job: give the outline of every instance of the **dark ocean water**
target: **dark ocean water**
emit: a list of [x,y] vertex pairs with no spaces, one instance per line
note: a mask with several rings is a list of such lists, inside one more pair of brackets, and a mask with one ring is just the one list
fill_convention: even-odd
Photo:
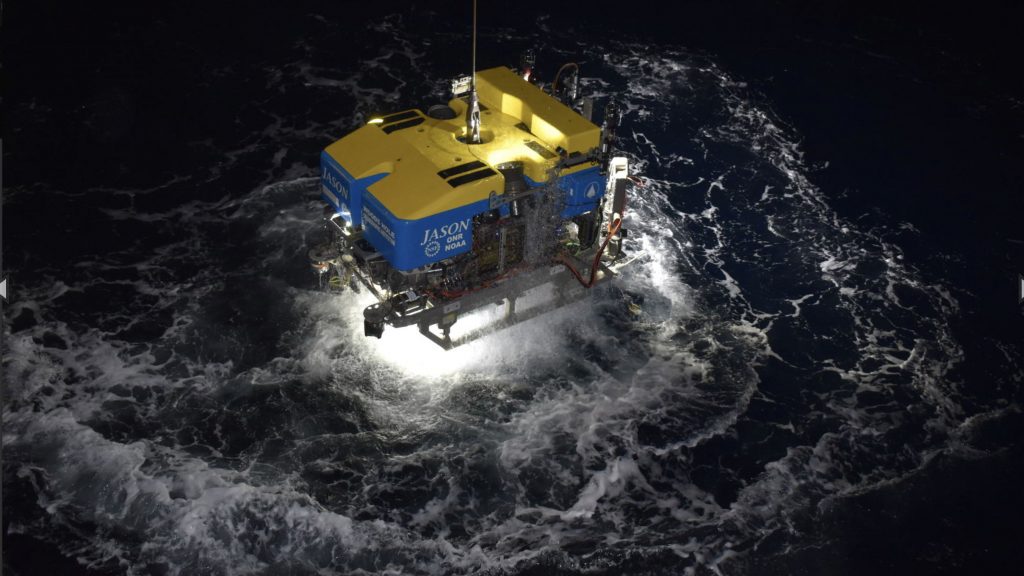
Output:
[[[137,8],[114,12],[12,9],[5,19],[4,272],[12,277],[13,299],[4,307],[3,512],[5,574],[33,574],[947,574],[1002,573],[1020,557],[1024,359],[1015,278],[1024,268],[1020,161],[1024,147],[1024,97],[994,32],[985,48],[969,42],[981,21],[965,18],[958,36],[951,16],[919,19],[899,10],[869,16],[836,2],[829,9],[777,4],[748,10],[695,3],[676,14],[642,3],[626,15],[595,8],[582,22],[572,10],[481,9],[481,66],[514,65],[522,48],[536,48],[542,77],[575,60],[598,110],[612,97],[625,107],[620,143],[639,179],[626,221],[630,249],[643,254],[615,288],[601,289],[586,301],[446,354],[409,331],[389,330],[381,341],[363,339],[360,319],[368,296],[318,293],[304,253],[320,237],[317,165],[319,150],[377,113],[443,101],[447,79],[468,70],[466,7],[309,6],[291,11]],[[642,299],[642,316],[631,318],[625,296]]]

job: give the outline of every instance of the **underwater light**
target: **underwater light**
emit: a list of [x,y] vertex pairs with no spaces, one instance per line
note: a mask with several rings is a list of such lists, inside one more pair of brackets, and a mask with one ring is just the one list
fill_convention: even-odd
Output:
[[[467,371],[472,371],[476,368],[482,369],[490,364],[491,350],[502,345],[496,338],[485,338],[446,352],[414,330],[391,330],[386,332],[379,341],[362,338],[361,323],[355,326],[357,332],[354,336],[371,348],[374,356],[408,374],[426,378],[437,378]],[[460,329],[467,331],[484,326],[492,316],[488,313],[480,311],[459,318]]]
[[[491,352],[496,345],[494,339],[484,339],[456,349],[447,354],[414,330],[392,330],[385,333],[380,340],[363,338],[362,309],[377,299],[373,295],[364,290],[358,293],[350,292],[343,298],[336,299],[351,331],[349,340],[365,353],[373,362],[388,366],[416,379],[434,380],[476,368],[484,368],[488,363],[488,358],[493,357]],[[490,317],[487,312],[459,317],[459,332],[477,329],[486,323]]]
[[376,299],[365,290],[336,299],[347,322],[350,341],[375,363],[388,366],[417,380],[453,383],[452,376],[457,375],[493,373],[497,371],[518,370],[526,365],[528,359],[534,361],[547,356],[558,357],[561,339],[561,327],[580,315],[578,310],[547,316],[534,313],[544,310],[554,297],[553,286],[544,286],[525,292],[520,300],[522,313],[533,317],[532,321],[519,323],[504,330],[492,329],[506,315],[504,306],[495,305],[479,309],[461,316],[451,329],[453,338],[459,339],[475,334],[467,343],[447,351],[443,350],[416,330],[390,330],[385,332],[379,340],[362,338],[362,308]]

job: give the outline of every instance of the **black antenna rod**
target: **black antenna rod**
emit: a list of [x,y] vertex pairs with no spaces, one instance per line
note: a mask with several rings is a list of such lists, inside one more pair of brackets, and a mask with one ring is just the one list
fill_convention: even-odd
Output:
[[467,143],[472,144],[477,144],[481,142],[480,131],[480,115],[479,102],[476,89],[476,56],[477,18],[477,0],[473,0],[472,46],[472,67],[471,88],[469,100],[469,105],[467,109]]
[[472,33],[472,86],[475,91],[476,73],[476,52],[477,30],[477,0],[473,0],[473,10]]

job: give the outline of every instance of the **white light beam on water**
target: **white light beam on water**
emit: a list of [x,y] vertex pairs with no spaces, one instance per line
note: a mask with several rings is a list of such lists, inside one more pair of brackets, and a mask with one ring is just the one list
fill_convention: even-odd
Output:
[[[365,342],[377,358],[393,365],[409,375],[427,378],[438,378],[466,371],[483,369],[488,363],[489,338],[484,338],[458,347],[451,350],[445,350],[420,333],[418,327],[395,328],[387,326],[380,340],[364,338]],[[472,329],[480,328],[488,324],[491,313],[482,310],[476,313],[460,317],[452,329],[451,338],[455,339]],[[356,331],[361,333],[361,325]]]
[[[362,309],[376,301],[372,295],[363,292],[359,294],[347,293],[337,296],[338,305],[352,340],[371,357],[400,371],[410,377],[437,380],[459,374],[492,373],[497,370],[518,369],[526,358],[554,354],[559,348],[552,335],[556,326],[564,324],[542,317],[491,333],[450,350],[445,350],[420,333],[416,326],[401,328],[386,327],[380,340],[363,336]],[[460,317],[450,332],[453,340],[500,322],[505,312],[504,306],[484,307]],[[524,310],[542,297],[543,290],[536,290],[526,294],[520,300]]]

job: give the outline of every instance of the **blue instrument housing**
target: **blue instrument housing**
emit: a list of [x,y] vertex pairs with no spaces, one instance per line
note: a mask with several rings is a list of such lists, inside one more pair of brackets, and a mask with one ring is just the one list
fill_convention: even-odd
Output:
[[[363,227],[365,239],[398,271],[411,271],[472,251],[473,229],[473,218],[490,210],[490,202],[486,200],[468,204],[417,220],[400,219],[390,212],[369,190],[371,185],[388,176],[385,172],[357,180],[326,152],[321,155],[321,197],[353,227]],[[566,220],[596,209],[605,192],[606,179],[595,166],[559,178],[558,189],[564,192],[564,205],[560,216]],[[527,178],[527,183],[532,189],[542,185]],[[507,215],[507,206],[501,206],[502,215]]]

